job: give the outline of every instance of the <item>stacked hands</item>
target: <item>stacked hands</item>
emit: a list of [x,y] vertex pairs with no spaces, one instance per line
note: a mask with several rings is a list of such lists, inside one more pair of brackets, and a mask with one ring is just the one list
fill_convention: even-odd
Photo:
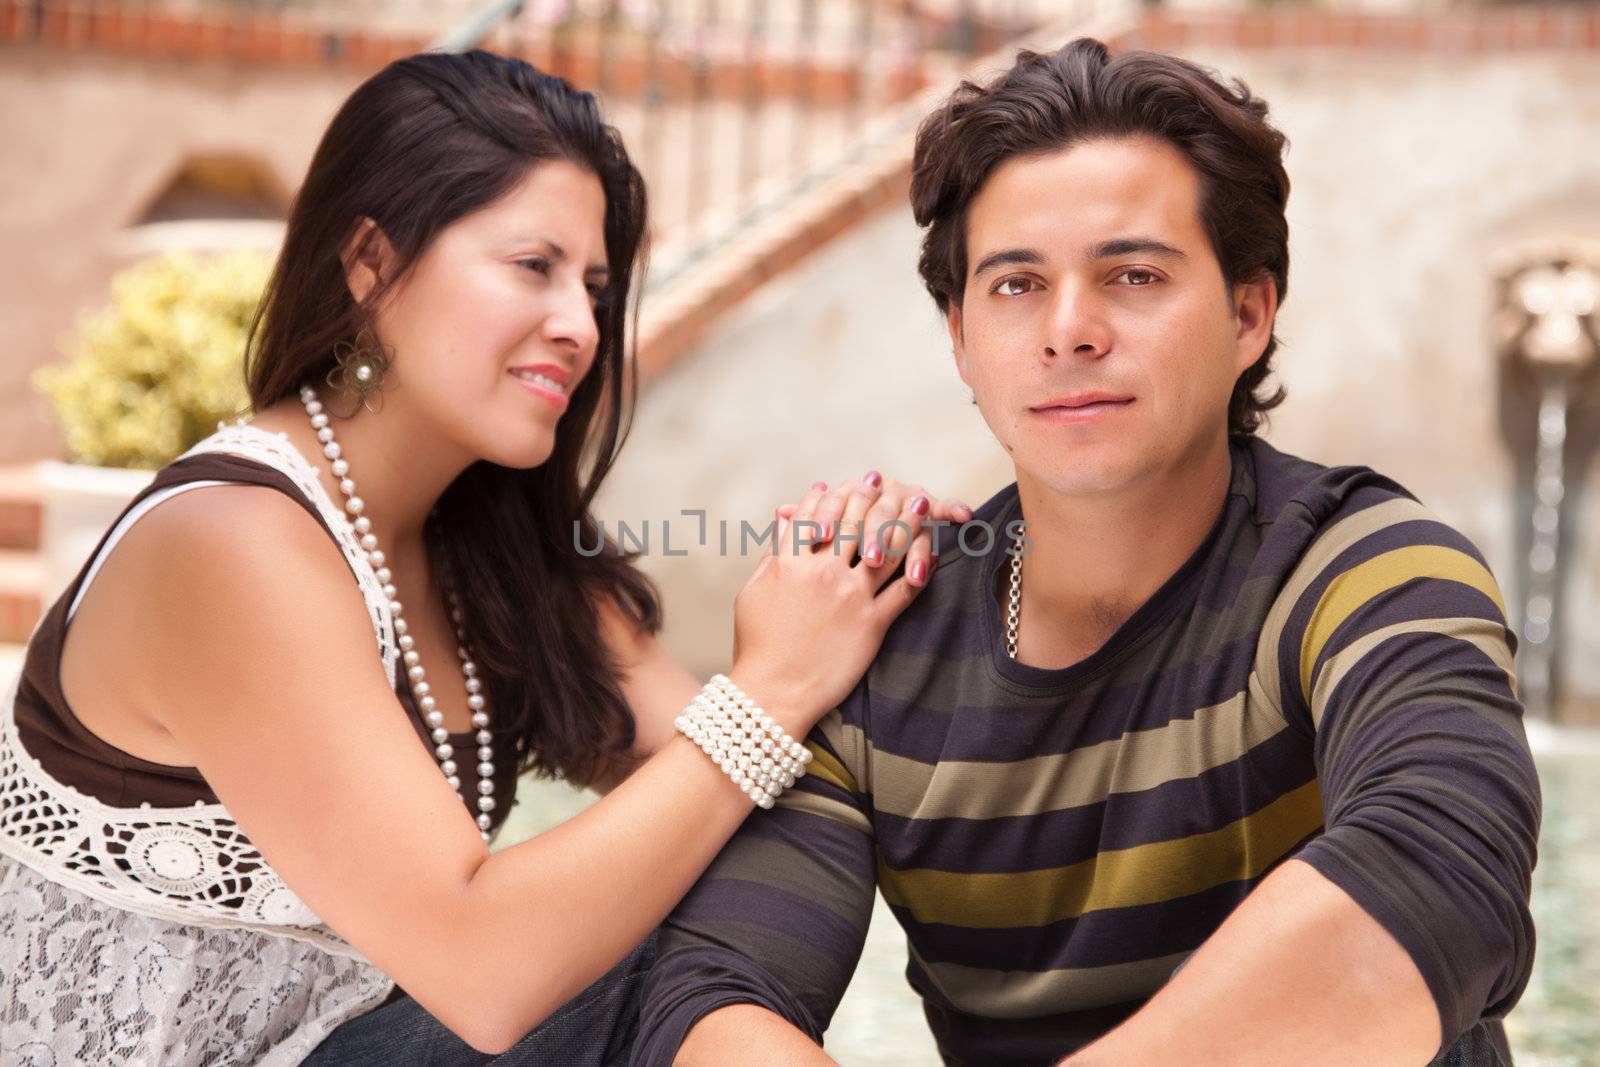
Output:
[[730,677],[776,722],[799,738],[849,693],[873,660],[888,627],[927,584],[936,563],[933,523],[968,522],[973,511],[960,501],[932,498],[921,486],[901,483],[870,471],[860,479],[833,486],[817,481],[799,503],[776,508],[776,539],[736,598],[734,649]]

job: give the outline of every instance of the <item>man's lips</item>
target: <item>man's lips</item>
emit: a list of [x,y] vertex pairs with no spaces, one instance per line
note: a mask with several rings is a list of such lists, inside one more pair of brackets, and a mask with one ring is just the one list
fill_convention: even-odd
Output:
[[1119,411],[1134,402],[1129,394],[1115,394],[1111,392],[1080,392],[1080,394],[1063,394],[1028,408],[1032,413],[1059,421],[1078,421]]
[[1095,391],[1062,395],[1030,407],[1030,412],[1053,421],[1079,422],[1094,419],[1123,409],[1135,402],[1131,395]]
[[1040,411],[1052,408],[1078,408],[1101,403],[1122,403],[1131,402],[1133,398],[1129,395],[1100,391],[1092,391],[1062,395],[1033,406],[1031,410]]

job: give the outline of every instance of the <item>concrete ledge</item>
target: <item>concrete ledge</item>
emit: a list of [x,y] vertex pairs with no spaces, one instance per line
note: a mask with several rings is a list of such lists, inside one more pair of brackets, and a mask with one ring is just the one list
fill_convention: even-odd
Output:
[[0,468],[0,550],[36,551],[39,547],[42,522],[42,511],[39,485],[34,463]]
[[43,611],[41,591],[44,578],[44,568],[37,552],[3,548],[0,552],[0,643],[26,643]]

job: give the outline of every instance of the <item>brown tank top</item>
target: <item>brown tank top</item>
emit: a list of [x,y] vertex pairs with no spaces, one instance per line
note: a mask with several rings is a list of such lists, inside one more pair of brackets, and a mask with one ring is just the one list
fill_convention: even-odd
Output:
[[[317,509],[285,474],[263,463],[235,455],[209,451],[180,459],[158,472],[153,482],[130,502],[63,593],[46,612],[29,641],[15,699],[15,719],[22,744],[52,777],[106,804],[118,807],[173,807],[220,802],[197,768],[152,763],[129,754],[100,739],[79,721],[64,698],[60,677],[60,661],[72,604],[111,535],[129,512],[154,493],[190,482],[215,481],[261,485],[283,492],[307,510],[337,544],[337,539]],[[503,822],[513,804],[516,776],[512,739],[496,733],[495,795],[500,801],[491,816],[495,829]],[[477,797],[476,742],[472,732],[451,734],[450,743],[468,758],[457,759],[463,793]],[[396,669],[396,696],[431,756],[432,742],[402,663]]]

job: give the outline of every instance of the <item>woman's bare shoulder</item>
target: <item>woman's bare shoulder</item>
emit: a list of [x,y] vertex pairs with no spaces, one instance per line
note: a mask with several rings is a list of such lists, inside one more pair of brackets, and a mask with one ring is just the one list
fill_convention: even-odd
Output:
[[[284,492],[260,486],[240,484],[202,488],[165,501],[130,529],[120,548],[133,602],[156,600],[195,619],[252,621],[261,610],[299,605],[305,618],[295,625],[315,626],[317,618],[344,605],[361,608],[360,592],[338,546],[317,518]],[[183,635],[194,627],[175,619],[171,632]]]
[[[138,757],[175,766],[193,762],[171,736],[169,719],[195,704],[190,695],[242,687],[258,672],[264,646],[283,641],[304,642],[307,649],[372,640],[359,592],[337,547],[316,518],[286,494],[260,485],[233,484],[193,489],[164,500],[126,530],[83,595],[63,645],[60,672],[64,694],[80,720],[104,740]],[[358,631],[353,639],[344,635],[353,625]]]

